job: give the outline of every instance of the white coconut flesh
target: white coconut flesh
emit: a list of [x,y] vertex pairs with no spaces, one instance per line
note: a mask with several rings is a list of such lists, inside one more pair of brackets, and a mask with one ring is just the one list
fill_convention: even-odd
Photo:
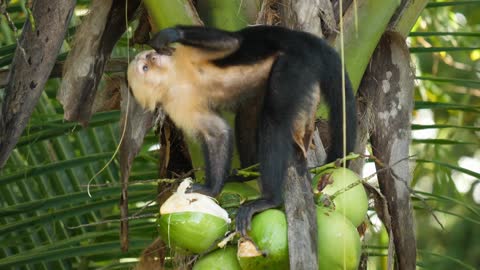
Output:
[[226,210],[222,208],[216,203],[214,199],[208,196],[198,193],[186,193],[187,188],[191,186],[192,182],[191,178],[187,178],[181,183],[177,189],[177,191],[164,202],[160,209],[160,215],[184,212],[196,212],[203,213],[215,216],[224,220],[228,223],[231,223],[231,221]]

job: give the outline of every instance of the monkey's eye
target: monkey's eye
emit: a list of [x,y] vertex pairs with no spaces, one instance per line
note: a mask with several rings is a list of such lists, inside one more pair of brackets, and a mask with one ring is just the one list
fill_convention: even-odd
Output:
[[142,68],[144,72],[148,71],[148,66],[146,65],[145,64]]

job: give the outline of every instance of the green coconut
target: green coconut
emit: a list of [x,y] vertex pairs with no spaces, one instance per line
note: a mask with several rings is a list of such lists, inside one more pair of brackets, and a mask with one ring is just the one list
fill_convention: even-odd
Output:
[[347,218],[336,211],[323,207],[317,207],[318,241],[318,250],[319,270],[356,270],[360,261],[361,249],[361,244],[359,235],[354,225]]
[[227,231],[230,220],[226,211],[222,208],[210,197],[196,193],[184,193],[191,183],[188,179],[181,183],[176,192],[164,203],[160,209],[160,216],[158,220],[159,233],[162,238],[169,246],[181,248],[194,253],[201,253],[206,251],[213,246],[215,242],[223,237]]
[[252,230],[248,232],[248,234],[260,250],[259,250],[248,240],[239,242],[238,253],[237,253],[240,265],[243,270],[258,270],[256,269],[274,270],[289,269],[287,230],[287,222],[285,214],[282,211],[274,209],[270,209],[256,215],[252,220],[251,226]]
[[356,228],[364,221],[368,208],[368,198],[364,188],[361,183],[347,190],[343,191],[348,186],[354,183],[358,183],[361,179],[356,173],[349,169],[341,168],[337,168],[332,170],[327,170],[326,172],[315,178],[314,187],[318,186],[318,180],[323,175],[327,173],[331,173],[329,180],[330,183],[322,190],[321,189],[322,194],[326,194],[330,196],[334,195],[338,190],[343,192],[337,194],[333,200],[333,202],[338,213],[345,215],[352,223]]
[[199,259],[195,264],[192,270],[241,270],[240,266],[237,259],[237,251],[235,247],[230,246],[225,248],[214,251]]

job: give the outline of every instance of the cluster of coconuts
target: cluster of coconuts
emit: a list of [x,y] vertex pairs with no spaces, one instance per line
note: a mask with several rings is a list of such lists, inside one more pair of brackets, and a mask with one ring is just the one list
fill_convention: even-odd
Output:
[[[192,181],[185,180],[171,197],[162,205],[158,222],[159,231],[163,240],[170,246],[198,254],[213,250],[196,261],[193,270],[228,270],[289,269],[287,231],[287,223],[285,213],[276,209],[267,210],[254,216],[248,234],[255,244],[248,240],[239,239],[238,246],[229,245],[218,249],[216,245],[231,228],[231,221],[226,210],[220,207],[212,198],[196,193],[184,193]],[[356,229],[363,221],[368,207],[368,198],[357,174],[350,170],[342,168],[338,168],[325,171],[315,177],[313,183],[318,199],[317,204],[318,246],[319,269],[344,270],[357,269],[359,262],[361,250],[361,244],[359,235]],[[259,196],[258,192],[252,192],[252,188],[244,184],[236,184],[227,188],[229,193],[240,190],[239,195],[242,200],[249,200]],[[317,186],[322,186],[322,191],[318,190]]]

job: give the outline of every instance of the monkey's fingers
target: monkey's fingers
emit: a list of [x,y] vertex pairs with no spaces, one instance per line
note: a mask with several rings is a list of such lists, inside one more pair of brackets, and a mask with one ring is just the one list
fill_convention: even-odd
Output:
[[251,218],[252,214],[250,214],[251,211],[249,207],[245,207],[241,206],[238,210],[235,223],[236,228],[237,232],[239,232],[242,238],[247,236],[247,231],[251,229]]
[[217,197],[215,196],[219,193],[206,186],[200,184],[194,183],[186,190],[186,192],[191,193],[199,193],[208,196],[213,197]]
[[174,47],[166,46],[159,49],[155,51],[160,54],[163,55],[171,56],[175,50],[175,48]]
[[149,45],[157,51],[161,50],[165,47],[168,47],[169,44],[176,42],[181,38],[181,34],[179,30],[175,28],[167,28],[158,32],[148,41],[148,45]]
[[281,202],[274,202],[270,200],[262,199],[252,201],[240,206],[237,212],[236,221],[236,229],[243,237],[247,235],[247,231],[251,230],[251,220],[254,214],[261,212],[265,210],[277,207],[281,205]]

